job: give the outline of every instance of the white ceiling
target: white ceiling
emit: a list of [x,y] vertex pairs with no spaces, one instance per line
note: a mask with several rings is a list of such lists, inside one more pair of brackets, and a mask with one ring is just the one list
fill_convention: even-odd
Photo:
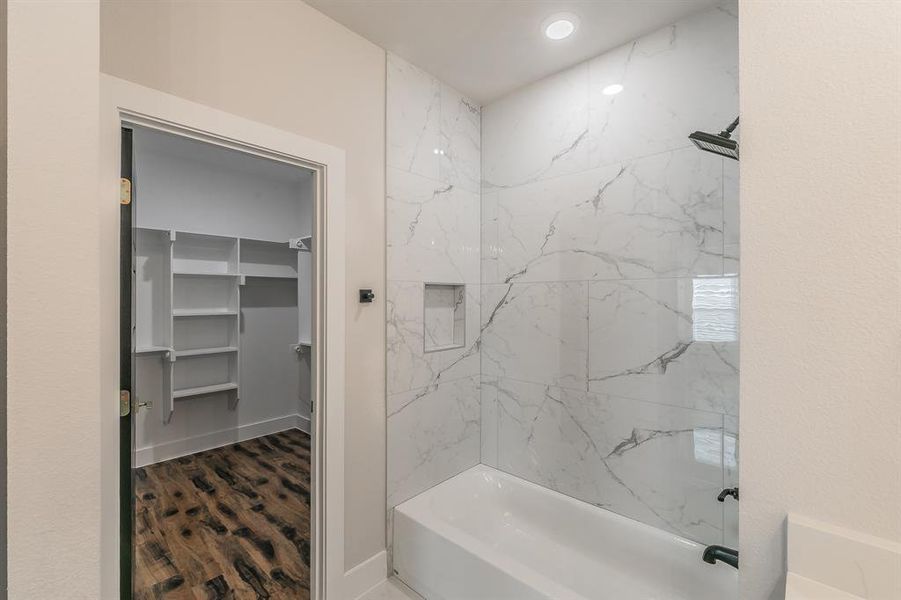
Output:
[[[477,102],[484,105],[524,85],[604,52],[675,21],[690,13],[716,4],[718,0],[305,0],[311,5],[362,36],[423,68]],[[561,12],[576,14],[580,22],[577,32],[565,40],[554,42],[543,36],[542,24],[549,16]]]

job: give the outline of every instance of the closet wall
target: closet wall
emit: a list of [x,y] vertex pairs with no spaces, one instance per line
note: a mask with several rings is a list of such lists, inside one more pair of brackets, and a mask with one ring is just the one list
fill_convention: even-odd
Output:
[[[146,464],[293,427],[309,431],[310,401],[309,352],[309,253],[288,248],[288,240],[306,237],[311,230],[313,179],[311,171],[151,130],[137,129],[134,137],[136,217],[136,383],[139,402],[152,401],[153,407],[137,412],[136,430],[137,464]],[[215,393],[197,394],[197,387],[217,385]],[[220,275],[185,275],[213,272]]]

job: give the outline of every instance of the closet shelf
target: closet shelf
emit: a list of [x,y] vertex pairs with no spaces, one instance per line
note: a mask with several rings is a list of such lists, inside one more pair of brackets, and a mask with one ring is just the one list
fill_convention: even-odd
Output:
[[176,358],[210,355],[234,353],[238,352],[238,348],[233,346],[223,347],[202,348],[186,350],[179,350],[175,351]]
[[295,280],[298,278],[296,274],[292,275],[270,274],[264,274],[244,273],[243,276],[249,278],[276,279],[282,279]]
[[239,384],[230,382],[231,383],[224,383],[197,387],[174,390],[172,395],[174,399],[191,397],[211,394],[224,391],[237,390]]
[[173,275],[177,277],[179,276],[188,277],[238,277],[239,273],[214,272],[192,271],[185,271],[179,270],[177,271],[173,271]]
[[[146,265],[155,268],[153,285],[143,286],[140,297],[151,296],[154,303],[151,333],[137,343],[136,354],[154,362],[161,359],[168,374],[164,384],[162,418],[164,424],[170,423],[179,402],[218,394],[229,398],[229,410],[234,410],[239,396],[244,390],[241,371],[244,349],[239,341],[244,333],[241,328],[243,286],[248,285],[247,296],[252,299],[254,294],[287,293],[288,288],[297,288],[298,332],[285,331],[288,343],[299,356],[310,356],[309,307],[308,288],[297,284],[309,279],[312,268],[312,238],[308,236],[278,240],[265,240],[166,230],[146,230],[137,238],[145,242]],[[281,352],[277,360],[286,359]],[[291,345],[291,338],[300,341]]]
[[147,354],[162,353],[171,351],[171,348],[164,346],[149,346],[147,347],[141,347],[135,349],[135,354]]
[[232,316],[237,315],[237,310],[219,309],[174,309],[172,312],[173,317],[192,317],[215,316]]

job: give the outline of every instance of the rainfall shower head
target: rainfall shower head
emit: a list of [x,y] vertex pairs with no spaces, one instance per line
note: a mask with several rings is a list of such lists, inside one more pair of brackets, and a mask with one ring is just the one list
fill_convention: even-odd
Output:
[[731,134],[738,125],[740,118],[736,118],[734,122],[723,131],[718,134],[713,134],[697,131],[689,135],[689,139],[701,150],[710,152],[737,160],[739,160],[739,153],[738,142],[731,139]]

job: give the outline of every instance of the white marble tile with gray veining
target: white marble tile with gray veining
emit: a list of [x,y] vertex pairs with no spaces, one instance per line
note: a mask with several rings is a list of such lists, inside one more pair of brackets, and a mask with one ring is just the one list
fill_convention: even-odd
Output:
[[395,55],[388,52],[387,65],[386,129],[387,133],[386,163],[388,167],[438,180],[440,172],[441,124],[441,83],[428,73]]
[[559,388],[501,379],[498,386],[499,468],[565,494],[703,543],[722,543],[722,508],[715,498],[722,484],[722,416],[714,414]]
[[587,282],[568,282],[564,283],[543,283],[482,285],[482,318],[481,347],[482,375],[492,377],[501,376],[580,389],[587,389],[588,342]]
[[387,386],[389,395],[438,384],[436,383],[477,375],[480,371],[479,345],[480,293],[478,285],[466,285],[465,314],[465,331],[462,347],[430,352],[425,352],[424,327],[424,284],[420,282],[405,282],[389,281],[387,293]]
[[590,348],[589,387],[591,391],[664,404],[736,415],[738,406],[738,287],[737,278],[715,278],[695,278],[591,283],[589,300]]
[[481,197],[481,281],[487,283],[500,283],[498,266],[499,260],[498,227],[497,211],[498,203],[498,192],[482,192]]
[[738,274],[740,267],[740,237],[739,162],[729,159],[723,159],[724,174],[723,178],[724,228],[724,273]]
[[478,193],[468,191],[451,184],[440,183],[423,177],[389,168],[387,174],[387,267],[389,280],[426,281],[453,283],[480,283],[480,206]]
[[[630,158],[648,155],[691,145],[686,136],[697,130],[717,133],[731,123],[738,113],[738,18],[728,9],[736,7],[734,2],[729,5],[700,12],[589,61],[590,85],[590,120],[588,142],[592,167],[618,163]],[[609,94],[612,83],[624,86],[618,94]]]
[[[724,467],[724,488],[739,487],[739,417],[726,415],[724,419],[723,461]],[[728,496],[723,504],[724,520],[724,546],[737,549],[739,542],[739,502]]]
[[474,376],[389,396],[387,424],[387,478],[388,506],[392,507],[441,482],[477,464],[481,458],[479,376]]
[[497,400],[498,382],[497,378],[487,377],[482,377],[480,390],[481,396],[481,463],[497,468],[498,458],[498,405]]
[[386,554],[387,570],[389,574],[394,573],[393,561],[394,555],[394,519],[395,515],[393,506],[388,506],[386,513]]
[[440,134],[441,144],[439,152],[440,177],[441,181],[453,184],[458,187],[476,193],[481,190],[481,109],[475,102],[460,94],[445,84],[441,84],[441,115]]
[[710,160],[695,149],[683,149],[640,159],[621,165],[614,165],[497,192],[496,221],[483,227],[483,245],[495,248],[491,260],[496,263],[496,282],[616,279],[664,277],[699,274],[721,274],[723,265],[722,165],[719,159]]
[[578,172],[588,167],[588,65],[583,63],[528,86],[483,108],[482,131],[482,166],[483,190],[511,187],[567,173]]

